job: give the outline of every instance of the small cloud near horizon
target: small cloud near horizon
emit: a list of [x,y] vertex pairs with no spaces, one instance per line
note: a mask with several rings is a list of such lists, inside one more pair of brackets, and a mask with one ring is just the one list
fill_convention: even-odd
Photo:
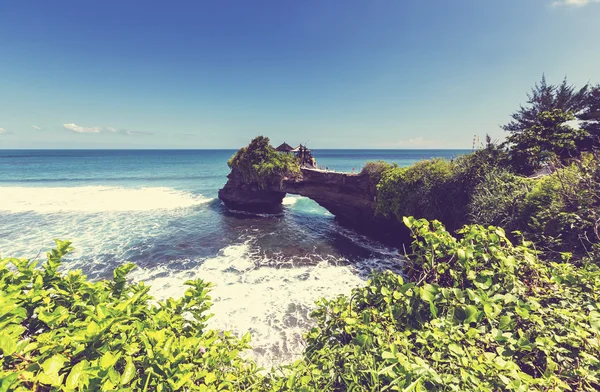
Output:
[[562,6],[568,6],[581,7],[594,3],[600,3],[600,0],[562,0],[558,1],[554,1],[552,4],[553,7]]
[[36,125],[31,125],[32,128],[36,130],[42,130],[42,128]]
[[104,127],[106,128],[98,127],[84,127],[73,123],[63,124],[64,128],[72,131],[78,133],[114,133],[126,135],[135,135],[133,136],[142,135],[151,135],[154,134],[150,132],[138,131],[134,131],[119,129],[112,127]]
[[97,127],[85,127],[77,125],[73,123],[69,123],[67,124],[63,124],[64,128],[72,131],[78,133],[97,133],[101,132],[101,128]]
[[112,127],[108,127],[107,126],[106,131],[113,133],[117,133],[127,135],[131,135],[135,136],[140,135],[152,135],[154,134],[150,132],[140,131],[134,131],[123,129],[119,129]]
[[0,128],[0,134],[6,133],[6,130],[4,128]]
[[411,138],[403,140],[396,141],[389,143],[388,147],[397,147],[395,148],[402,147],[416,148],[425,147],[431,147],[440,146],[440,141],[430,140],[426,139],[422,137],[417,137],[415,138]]

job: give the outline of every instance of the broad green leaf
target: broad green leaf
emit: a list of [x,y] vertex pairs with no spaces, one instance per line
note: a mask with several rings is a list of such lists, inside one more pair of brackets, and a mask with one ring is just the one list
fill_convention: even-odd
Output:
[[133,362],[132,357],[128,356],[127,356],[125,360],[126,360],[126,364],[123,372],[121,378],[120,383],[121,385],[125,385],[127,384],[133,379],[136,374],[136,368]]
[[79,386],[81,386],[80,383],[85,377],[84,373],[84,369],[88,366],[87,360],[83,360],[72,367],[72,368],[66,380],[66,387],[69,389],[75,389]]
[[205,376],[204,381],[207,385],[209,385],[215,382],[217,379],[216,375],[213,373],[209,373]]
[[17,347],[17,343],[13,337],[4,334],[0,334],[0,349],[2,352],[4,357],[8,357],[14,353]]
[[7,392],[13,390],[15,390],[10,387],[17,381],[18,375],[18,373],[14,372],[15,373],[10,373],[4,376],[0,376],[0,392]]
[[100,365],[103,370],[105,370],[115,365],[115,364],[118,360],[120,356],[120,354],[114,355],[111,351],[107,352],[101,357],[100,361]]
[[53,386],[57,386],[62,383],[63,375],[59,375],[59,372],[62,368],[67,359],[63,356],[58,354],[46,360],[42,364],[42,372],[38,376],[38,381],[44,384],[47,384]]

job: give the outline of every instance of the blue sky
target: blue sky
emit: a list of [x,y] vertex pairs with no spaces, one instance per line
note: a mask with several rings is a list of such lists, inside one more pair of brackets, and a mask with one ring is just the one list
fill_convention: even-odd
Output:
[[545,73],[549,81],[559,83],[566,74],[573,84],[600,83],[600,51],[596,37],[600,36],[600,0],[440,0],[406,1],[395,0],[153,1],[51,1],[3,0],[0,5],[0,148],[238,148],[260,133],[271,137],[274,143],[308,142],[314,148],[470,148],[474,135],[502,138],[505,133],[499,128],[526,97],[527,90]]

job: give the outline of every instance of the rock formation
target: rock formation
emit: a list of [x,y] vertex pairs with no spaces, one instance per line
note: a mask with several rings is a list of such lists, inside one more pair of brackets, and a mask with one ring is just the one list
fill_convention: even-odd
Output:
[[272,181],[266,186],[260,188],[244,183],[235,170],[228,176],[229,180],[219,192],[219,197],[225,205],[232,209],[256,212],[274,212],[280,210],[282,201],[286,193],[300,195],[310,198],[329,211],[337,218],[339,222],[353,227],[364,233],[374,236],[389,243],[398,243],[398,229],[406,230],[395,221],[376,216],[375,212],[376,204],[376,192],[369,175],[363,174],[328,172],[310,169],[302,169],[302,176],[294,179],[284,178],[278,181]]

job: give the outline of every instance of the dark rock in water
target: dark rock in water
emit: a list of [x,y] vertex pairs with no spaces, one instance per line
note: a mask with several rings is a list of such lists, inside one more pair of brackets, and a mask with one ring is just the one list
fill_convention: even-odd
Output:
[[246,211],[258,213],[275,213],[280,211],[282,201],[285,196],[285,192],[276,192],[265,190],[257,190],[244,186],[237,187],[228,183],[225,187],[219,191],[219,197],[227,207],[236,210]]
[[228,207],[232,209],[257,213],[275,213],[281,211],[281,203],[286,194],[285,192],[274,190],[275,186],[269,185],[263,188],[253,184],[248,184],[242,176],[234,170],[228,176],[228,180],[223,188],[219,190],[218,197]]
[[229,180],[219,192],[219,197],[229,208],[253,212],[276,212],[287,193],[308,197],[332,213],[340,223],[352,227],[358,231],[375,237],[387,243],[395,245],[403,243],[408,236],[408,232],[404,226],[394,219],[386,219],[375,214],[376,202],[376,192],[371,180],[367,174],[362,174],[331,172],[303,168],[301,177],[293,179],[284,178],[280,181],[274,182],[260,188],[247,184],[234,171],[228,176]]

